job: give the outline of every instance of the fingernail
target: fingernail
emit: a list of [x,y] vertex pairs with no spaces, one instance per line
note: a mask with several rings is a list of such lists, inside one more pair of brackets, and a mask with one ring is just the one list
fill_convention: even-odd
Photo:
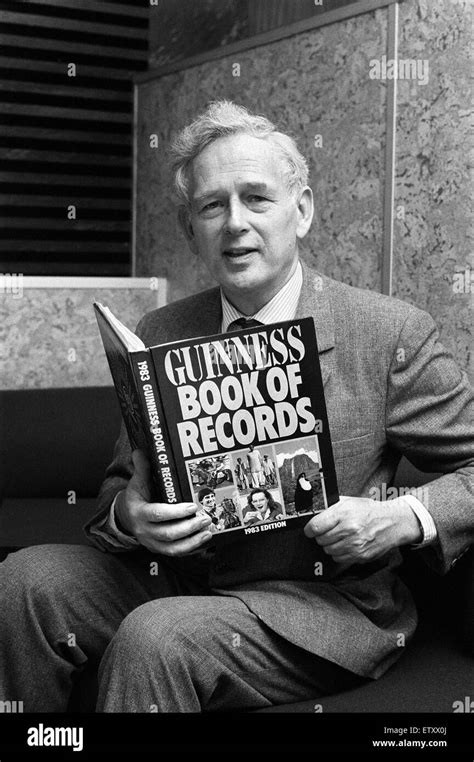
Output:
[[212,523],[210,518],[207,516],[205,516],[201,518],[200,525],[201,526],[203,527],[208,526]]

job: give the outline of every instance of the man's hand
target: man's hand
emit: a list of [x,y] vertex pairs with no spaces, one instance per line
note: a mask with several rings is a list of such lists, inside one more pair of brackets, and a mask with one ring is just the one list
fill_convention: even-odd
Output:
[[304,531],[306,536],[312,538],[338,563],[367,563],[381,556],[393,548],[406,544],[416,543],[421,540],[421,533],[417,518],[408,503],[401,497],[387,501],[375,501],[368,498],[342,496],[337,503],[322,511],[305,525]]
[[125,490],[118,496],[115,507],[116,516],[120,525],[150,551],[170,556],[182,556],[197,550],[213,536],[208,528],[212,522],[209,516],[200,513],[196,516],[199,507],[193,503],[168,504],[151,502],[151,490],[150,467],[147,459],[142,451],[136,450],[131,454],[135,470]]

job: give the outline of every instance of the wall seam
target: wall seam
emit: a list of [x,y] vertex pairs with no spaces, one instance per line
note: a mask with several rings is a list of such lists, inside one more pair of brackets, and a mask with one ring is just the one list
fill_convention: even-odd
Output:
[[[383,218],[382,227],[383,231],[381,265],[381,289],[383,294],[392,295],[393,285],[393,242],[394,208],[395,161],[396,143],[397,93],[397,78],[386,79],[387,87],[386,130],[385,153]],[[399,12],[398,2],[388,7],[387,34],[387,61],[394,60],[396,69],[398,65],[398,34]]]

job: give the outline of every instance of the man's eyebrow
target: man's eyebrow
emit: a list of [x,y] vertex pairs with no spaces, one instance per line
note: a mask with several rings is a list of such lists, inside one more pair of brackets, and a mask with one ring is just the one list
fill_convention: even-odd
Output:
[[269,186],[263,182],[249,182],[245,183],[244,187],[246,190],[250,190],[255,192],[264,194],[269,192],[270,190]]
[[[255,193],[264,194],[271,192],[268,184],[261,182],[247,182],[242,184],[240,190],[251,191]],[[194,195],[192,198],[193,202],[197,203],[201,203],[207,199],[213,197],[218,197],[222,194],[222,190],[218,189],[210,190],[202,194]]]
[[192,201],[196,203],[200,203],[204,201],[209,198],[218,196],[220,192],[216,190],[212,191],[212,190],[205,193],[197,195],[193,195],[192,197]]

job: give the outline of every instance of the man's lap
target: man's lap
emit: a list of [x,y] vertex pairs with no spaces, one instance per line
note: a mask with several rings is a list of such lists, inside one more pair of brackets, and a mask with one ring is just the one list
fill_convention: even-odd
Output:
[[138,607],[125,618],[102,659],[98,711],[113,712],[185,712],[243,710],[299,701],[305,698],[323,696],[352,686],[361,680],[340,667],[290,643],[267,627],[240,599],[230,596],[184,596],[151,601]]
[[2,571],[6,582],[13,576],[25,584],[42,588],[43,594],[57,594],[58,602],[67,594],[77,598],[82,597],[86,606],[92,596],[102,598],[113,607],[124,600],[137,599],[137,604],[156,598],[199,593],[206,590],[202,580],[195,575],[174,571],[173,566],[167,559],[151,553],[144,549],[122,553],[106,553],[92,546],[80,545],[40,545],[23,549],[10,554],[0,565],[0,576]]
[[[263,696],[263,705],[277,701],[297,700],[307,695],[331,692],[333,682],[335,691],[344,677],[335,666],[290,644],[267,627],[238,598],[214,593],[206,586],[204,575],[195,573],[196,565],[192,558],[177,563],[143,550],[117,554],[105,553],[93,547],[50,545],[31,547],[12,554],[0,565],[0,589],[6,584],[10,598],[6,614],[21,628],[26,618],[17,614],[16,607],[31,607],[35,615],[41,616],[43,629],[49,630],[48,637],[57,644],[64,644],[73,634],[80,651],[75,655],[68,649],[71,664],[78,666],[84,656],[96,667],[113,636],[126,640],[129,654],[148,655],[149,665],[157,658],[157,666],[171,645],[174,658],[190,658],[191,653],[205,655],[221,662],[223,671],[234,672],[253,685],[255,673],[261,672],[254,689]],[[210,708],[224,708],[225,701],[215,686]],[[154,657],[153,647],[160,650],[159,658]],[[182,641],[182,650],[175,646]]]

